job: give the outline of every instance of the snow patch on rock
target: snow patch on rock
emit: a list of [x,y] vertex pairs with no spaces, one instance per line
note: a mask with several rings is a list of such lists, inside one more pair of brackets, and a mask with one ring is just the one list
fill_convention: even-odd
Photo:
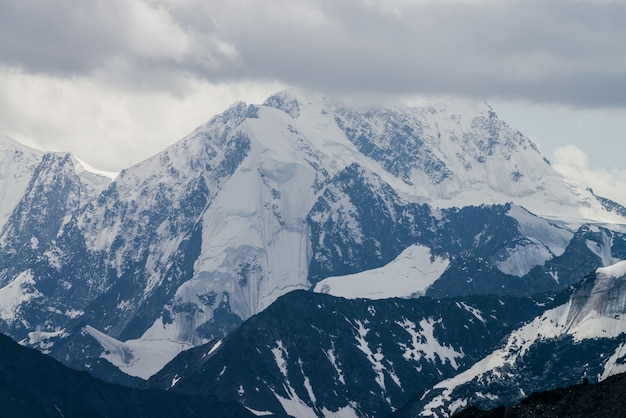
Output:
[[31,271],[28,270],[21,273],[14,279],[4,287],[0,288],[0,318],[10,323],[17,319],[19,311],[23,305],[33,299],[44,296],[34,287],[35,282]]
[[357,298],[380,299],[398,297],[410,297],[423,295],[426,291],[445,271],[449,265],[449,260],[438,256],[433,256],[429,248],[419,245],[412,245],[406,249],[394,260],[382,267],[350,275],[331,277],[318,282],[313,291],[353,299]]
[[169,340],[161,340],[157,341],[151,340],[139,339],[122,342],[88,325],[84,329],[87,333],[97,340],[104,350],[103,357],[117,367],[123,372],[129,375],[147,379],[159,371],[166,364],[181,352],[192,347],[191,345]]

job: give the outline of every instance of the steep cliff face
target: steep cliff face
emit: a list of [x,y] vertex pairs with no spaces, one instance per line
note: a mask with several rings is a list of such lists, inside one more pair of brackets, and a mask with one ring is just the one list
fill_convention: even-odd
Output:
[[[106,285],[100,275],[91,274],[97,270],[98,262],[86,248],[83,236],[76,226],[76,216],[98,193],[106,180],[94,175],[85,173],[79,163],[68,154],[42,154],[37,164],[32,166],[31,171],[20,174],[24,178],[29,178],[22,195],[2,229],[0,260],[0,295],[1,329],[20,340],[25,338],[32,343],[40,337],[39,332],[62,333],[59,326],[80,315],[90,299],[103,291]],[[29,333],[34,332],[30,341]],[[22,155],[16,151],[13,155]]]
[[[419,107],[391,108],[357,108],[317,95],[287,90],[272,96],[262,105],[235,104],[163,152],[122,172],[109,185],[83,170],[69,155],[36,153],[9,143],[1,155],[16,183],[0,182],[1,192],[12,198],[2,202],[3,217],[0,263],[0,290],[4,295],[1,330],[28,344],[80,363],[85,356],[104,357],[129,374],[147,378],[181,350],[224,336],[247,318],[264,310],[280,296],[297,289],[317,288],[332,294],[345,287],[342,276],[353,282],[374,283],[366,293],[345,295],[371,297],[387,287],[384,297],[420,295],[445,296],[475,293],[526,294],[563,288],[595,268],[625,256],[623,208],[558,175],[528,138],[508,126],[485,104],[450,101]],[[370,277],[381,276],[381,267],[407,279],[392,287]]]
[[0,225],[4,226],[13,211],[25,193],[34,171],[39,164],[44,153],[27,147],[8,137],[0,136]]
[[581,325],[588,321],[595,321],[599,319],[610,318],[618,319],[626,312],[626,261],[621,261],[613,265],[597,269],[595,276],[595,280],[590,280],[585,283],[573,294],[567,320],[567,328],[574,334],[578,334],[584,332],[585,327]]

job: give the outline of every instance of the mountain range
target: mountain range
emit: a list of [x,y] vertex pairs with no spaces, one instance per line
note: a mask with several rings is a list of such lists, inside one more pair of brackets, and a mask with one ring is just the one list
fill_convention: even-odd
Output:
[[[605,363],[553,365],[571,376],[541,380],[537,370],[543,350],[579,350],[573,359],[601,352],[610,358],[621,345],[621,304],[610,312],[584,302],[600,277],[619,277],[620,260],[626,259],[626,208],[559,174],[528,138],[508,125],[486,103],[447,99],[417,107],[357,106],[317,94],[290,90],[271,95],[262,105],[236,103],[159,154],[109,178],[87,171],[78,159],[67,153],[46,153],[30,149],[9,138],[0,138],[0,331],[71,366],[112,382],[183,391],[191,395],[214,393],[262,412],[320,415],[373,416],[393,412],[410,401],[410,413],[449,414],[468,404],[489,407],[518,400],[528,391],[577,382],[583,372],[604,378],[620,369],[606,370]],[[588,335],[573,332],[590,311],[613,320],[610,333]],[[528,388],[497,378],[507,373],[486,363],[528,375]],[[621,288],[599,280],[612,291],[596,299],[619,298]],[[491,394],[482,386],[497,379],[499,391]],[[572,299],[582,307],[575,316]]]
[[595,383],[626,371],[626,338],[623,324],[626,307],[622,290],[626,279],[626,262],[621,262],[590,275],[579,283],[555,294],[536,295],[532,298],[486,295],[434,299],[429,297],[379,300],[362,299],[348,300],[304,291],[292,292],[282,297],[266,310],[250,319],[226,338],[182,353],[146,383],[144,387],[171,390],[189,395],[216,394],[221,399],[238,400],[252,410],[303,417],[328,416],[365,417],[390,416],[397,417],[450,416],[468,406],[490,409],[503,405],[511,406],[533,393],[588,382]]

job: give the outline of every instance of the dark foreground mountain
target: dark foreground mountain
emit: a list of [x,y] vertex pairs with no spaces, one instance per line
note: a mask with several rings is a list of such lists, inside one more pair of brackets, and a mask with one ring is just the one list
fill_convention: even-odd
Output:
[[139,390],[107,383],[98,380],[84,372],[78,372],[68,368],[57,361],[35,350],[21,346],[6,336],[0,334],[0,416],[4,418],[21,418],[62,417],[66,418],[103,417],[151,417],[249,417],[254,415],[237,402],[221,401],[208,397],[194,397],[157,390]]
[[467,368],[491,351],[496,343],[522,322],[532,318],[545,309],[546,300],[491,296],[477,296],[442,299],[431,298],[375,300],[351,300],[303,291],[294,291],[280,298],[267,309],[251,318],[224,340],[184,352],[148,381],[148,386],[194,395],[213,394],[219,398],[239,401],[252,410],[304,417],[329,416],[354,416],[373,417],[384,416],[404,404],[415,391],[423,392],[438,382]]
[[503,406],[486,411],[473,407],[454,415],[454,418],[584,418],[605,418],[610,417],[617,418],[626,416],[626,374],[618,374],[596,384],[582,383],[576,385],[548,391],[534,393],[515,406],[507,408]]

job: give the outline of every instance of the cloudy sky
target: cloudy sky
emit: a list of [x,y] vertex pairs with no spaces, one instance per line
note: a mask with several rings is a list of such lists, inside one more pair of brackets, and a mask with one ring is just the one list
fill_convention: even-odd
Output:
[[103,170],[120,170],[155,154],[237,100],[260,104],[272,92],[292,85],[335,94],[366,94],[371,97],[410,97],[414,95],[454,95],[488,100],[502,119],[532,138],[558,169],[592,186],[595,191],[626,203],[626,163],[626,0],[75,0],[0,0],[0,132],[42,150],[69,151]]

